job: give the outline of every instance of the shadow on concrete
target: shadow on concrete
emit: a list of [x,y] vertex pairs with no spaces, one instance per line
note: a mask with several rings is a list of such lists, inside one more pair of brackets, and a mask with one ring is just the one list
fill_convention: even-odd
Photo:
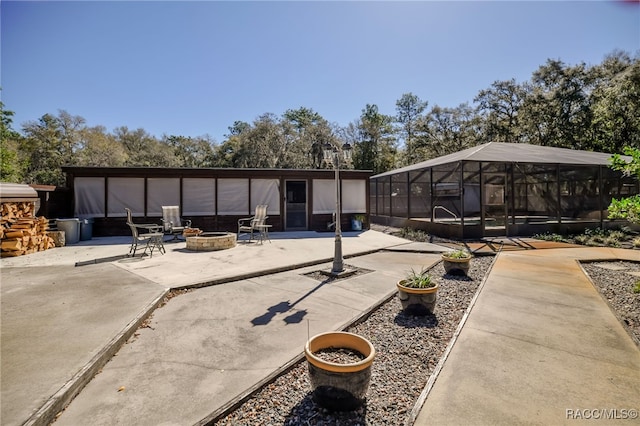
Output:
[[[322,286],[335,280],[337,278],[329,277],[292,303],[285,301],[279,303],[268,308],[266,313],[251,320],[250,322],[255,326],[261,326],[266,325],[278,314],[282,314],[288,312],[293,309],[296,305],[309,296],[320,289]],[[288,324],[300,323],[308,311],[303,310],[286,317],[283,321]]]

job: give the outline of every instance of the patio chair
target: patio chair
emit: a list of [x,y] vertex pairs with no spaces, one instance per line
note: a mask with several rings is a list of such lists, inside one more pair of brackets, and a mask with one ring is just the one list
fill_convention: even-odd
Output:
[[163,244],[163,240],[162,225],[148,223],[146,224],[137,224],[133,223],[132,214],[130,208],[125,208],[127,215],[127,224],[130,228],[132,233],[132,240],[128,256],[134,257],[139,247],[140,246],[144,245],[144,250],[142,255],[144,256],[149,249],[150,253],[150,257],[152,257],[153,251],[157,248],[160,253],[164,254],[165,250]]
[[163,216],[162,222],[163,222],[165,234],[169,235],[173,235],[173,239],[169,241],[174,241],[179,239],[178,236],[183,234],[184,230],[191,227],[191,220],[184,220],[180,218],[179,206],[162,206]]
[[253,234],[255,231],[259,231],[262,241],[262,234],[266,228],[265,228],[267,216],[267,205],[257,205],[254,216],[247,218],[243,218],[238,220],[238,231],[237,240],[240,240],[241,235],[249,235],[250,242],[253,238]]

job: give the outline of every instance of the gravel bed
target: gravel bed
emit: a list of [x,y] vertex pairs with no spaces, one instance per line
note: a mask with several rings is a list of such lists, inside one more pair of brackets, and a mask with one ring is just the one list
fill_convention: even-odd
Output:
[[633,288],[640,279],[640,275],[632,275],[633,272],[640,274],[640,264],[635,262],[615,261],[608,261],[606,262],[598,262],[582,263],[583,267],[602,295],[608,302],[620,320],[635,338],[637,344],[640,344],[640,294],[633,292]]
[[422,317],[404,314],[398,298],[394,297],[385,302],[365,320],[347,330],[367,338],[376,348],[377,353],[372,369],[372,376],[366,403],[362,408],[349,412],[331,412],[317,406],[312,400],[306,360],[299,362],[289,371],[261,389],[244,403],[215,424],[239,426],[245,425],[403,425],[409,418],[411,411],[453,336],[477,289],[493,262],[494,257],[475,257],[472,262],[468,277],[445,274],[441,261],[430,270],[440,287],[434,314]]
[[355,363],[365,359],[364,355],[357,351],[345,348],[326,348],[313,353],[314,355],[326,362],[331,362],[340,364]]

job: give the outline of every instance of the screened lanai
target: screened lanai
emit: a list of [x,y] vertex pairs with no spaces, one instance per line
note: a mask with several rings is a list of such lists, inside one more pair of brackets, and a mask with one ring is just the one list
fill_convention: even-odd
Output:
[[[115,235],[127,235],[130,231],[126,224],[126,207],[132,210],[134,221],[160,223],[162,216],[162,206],[171,205],[179,206],[181,216],[192,221],[192,226],[207,231],[237,231],[238,219],[252,216],[257,205],[267,204],[267,224],[271,225],[273,231],[313,230],[326,231],[327,225],[333,222],[336,192],[333,170],[249,169],[200,168],[196,169],[170,168],[112,168],[90,167],[62,167],[67,177],[67,186],[73,195],[73,216],[94,219],[93,231],[96,236]],[[340,174],[342,208],[341,223],[344,230],[350,230],[352,216],[357,214],[368,215],[368,196],[367,185],[371,171],[342,170]]]
[[370,214],[374,223],[421,229],[436,235],[459,238],[475,238],[487,236],[521,236],[547,232],[570,233],[597,227],[605,228],[625,223],[610,221],[606,210],[612,198],[639,194],[638,179],[625,176],[609,168],[610,154],[522,144],[491,142],[448,155],[373,176],[370,180]]

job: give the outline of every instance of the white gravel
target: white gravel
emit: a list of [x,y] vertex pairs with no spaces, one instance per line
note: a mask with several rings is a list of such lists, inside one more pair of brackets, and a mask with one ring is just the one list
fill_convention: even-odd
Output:
[[404,315],[398,298],[394,297],[383,304],[366,319],[347,330],[369,339],[376,349],[377,355],[372,368],[372,378],[365,405],[356,411],[339,413],[330,412],[319,407],[312,401],[306,361],[301,361],[288,372],[264,387],[239,407],[225,417],[217,421],[217,425],[375,425],[401,425],[406,422],[417,400],[443,354],[478,287],[492,264],[494,257],[478,257],[473,259],[469,277],[445,275],[441,261],[430,271],[440,286],[435,313],[424,317]]
[[640,346],[640,293],[634,293],[633,289],[640,280],[640,263],[633,262],[617,261],[613,262],[610,261],[606,262],[600,262],[582,263],[583,267],[595,285],[602,295],[608,302],[610,306],[621,322],[625,326],[636,342]]
[[[449,275],[445,275],[441,261],[431,271],[440,286],[437,305],[434,315],[423,317],[405,315],[397,296],[385,302],[365,320],[347,330],[365,337],[374,344],[377,354],[372,370],[372,377],[366,404],[359,410],[342,413],[330,412],[318,406],[312,401],[306,361],[299,362],[292,369],[258,391],[242,405],[217,421],[215,425],[337,425],[402,425],[406,423],[417,400],[443,354],[478,287],[493,262],[494,257],[475,257],[468,278]],[[640,346],[640,294],[632,292],[640,277],[640,264],[632,262],[594,262],[582,264],[585,270],[619,319]]]

